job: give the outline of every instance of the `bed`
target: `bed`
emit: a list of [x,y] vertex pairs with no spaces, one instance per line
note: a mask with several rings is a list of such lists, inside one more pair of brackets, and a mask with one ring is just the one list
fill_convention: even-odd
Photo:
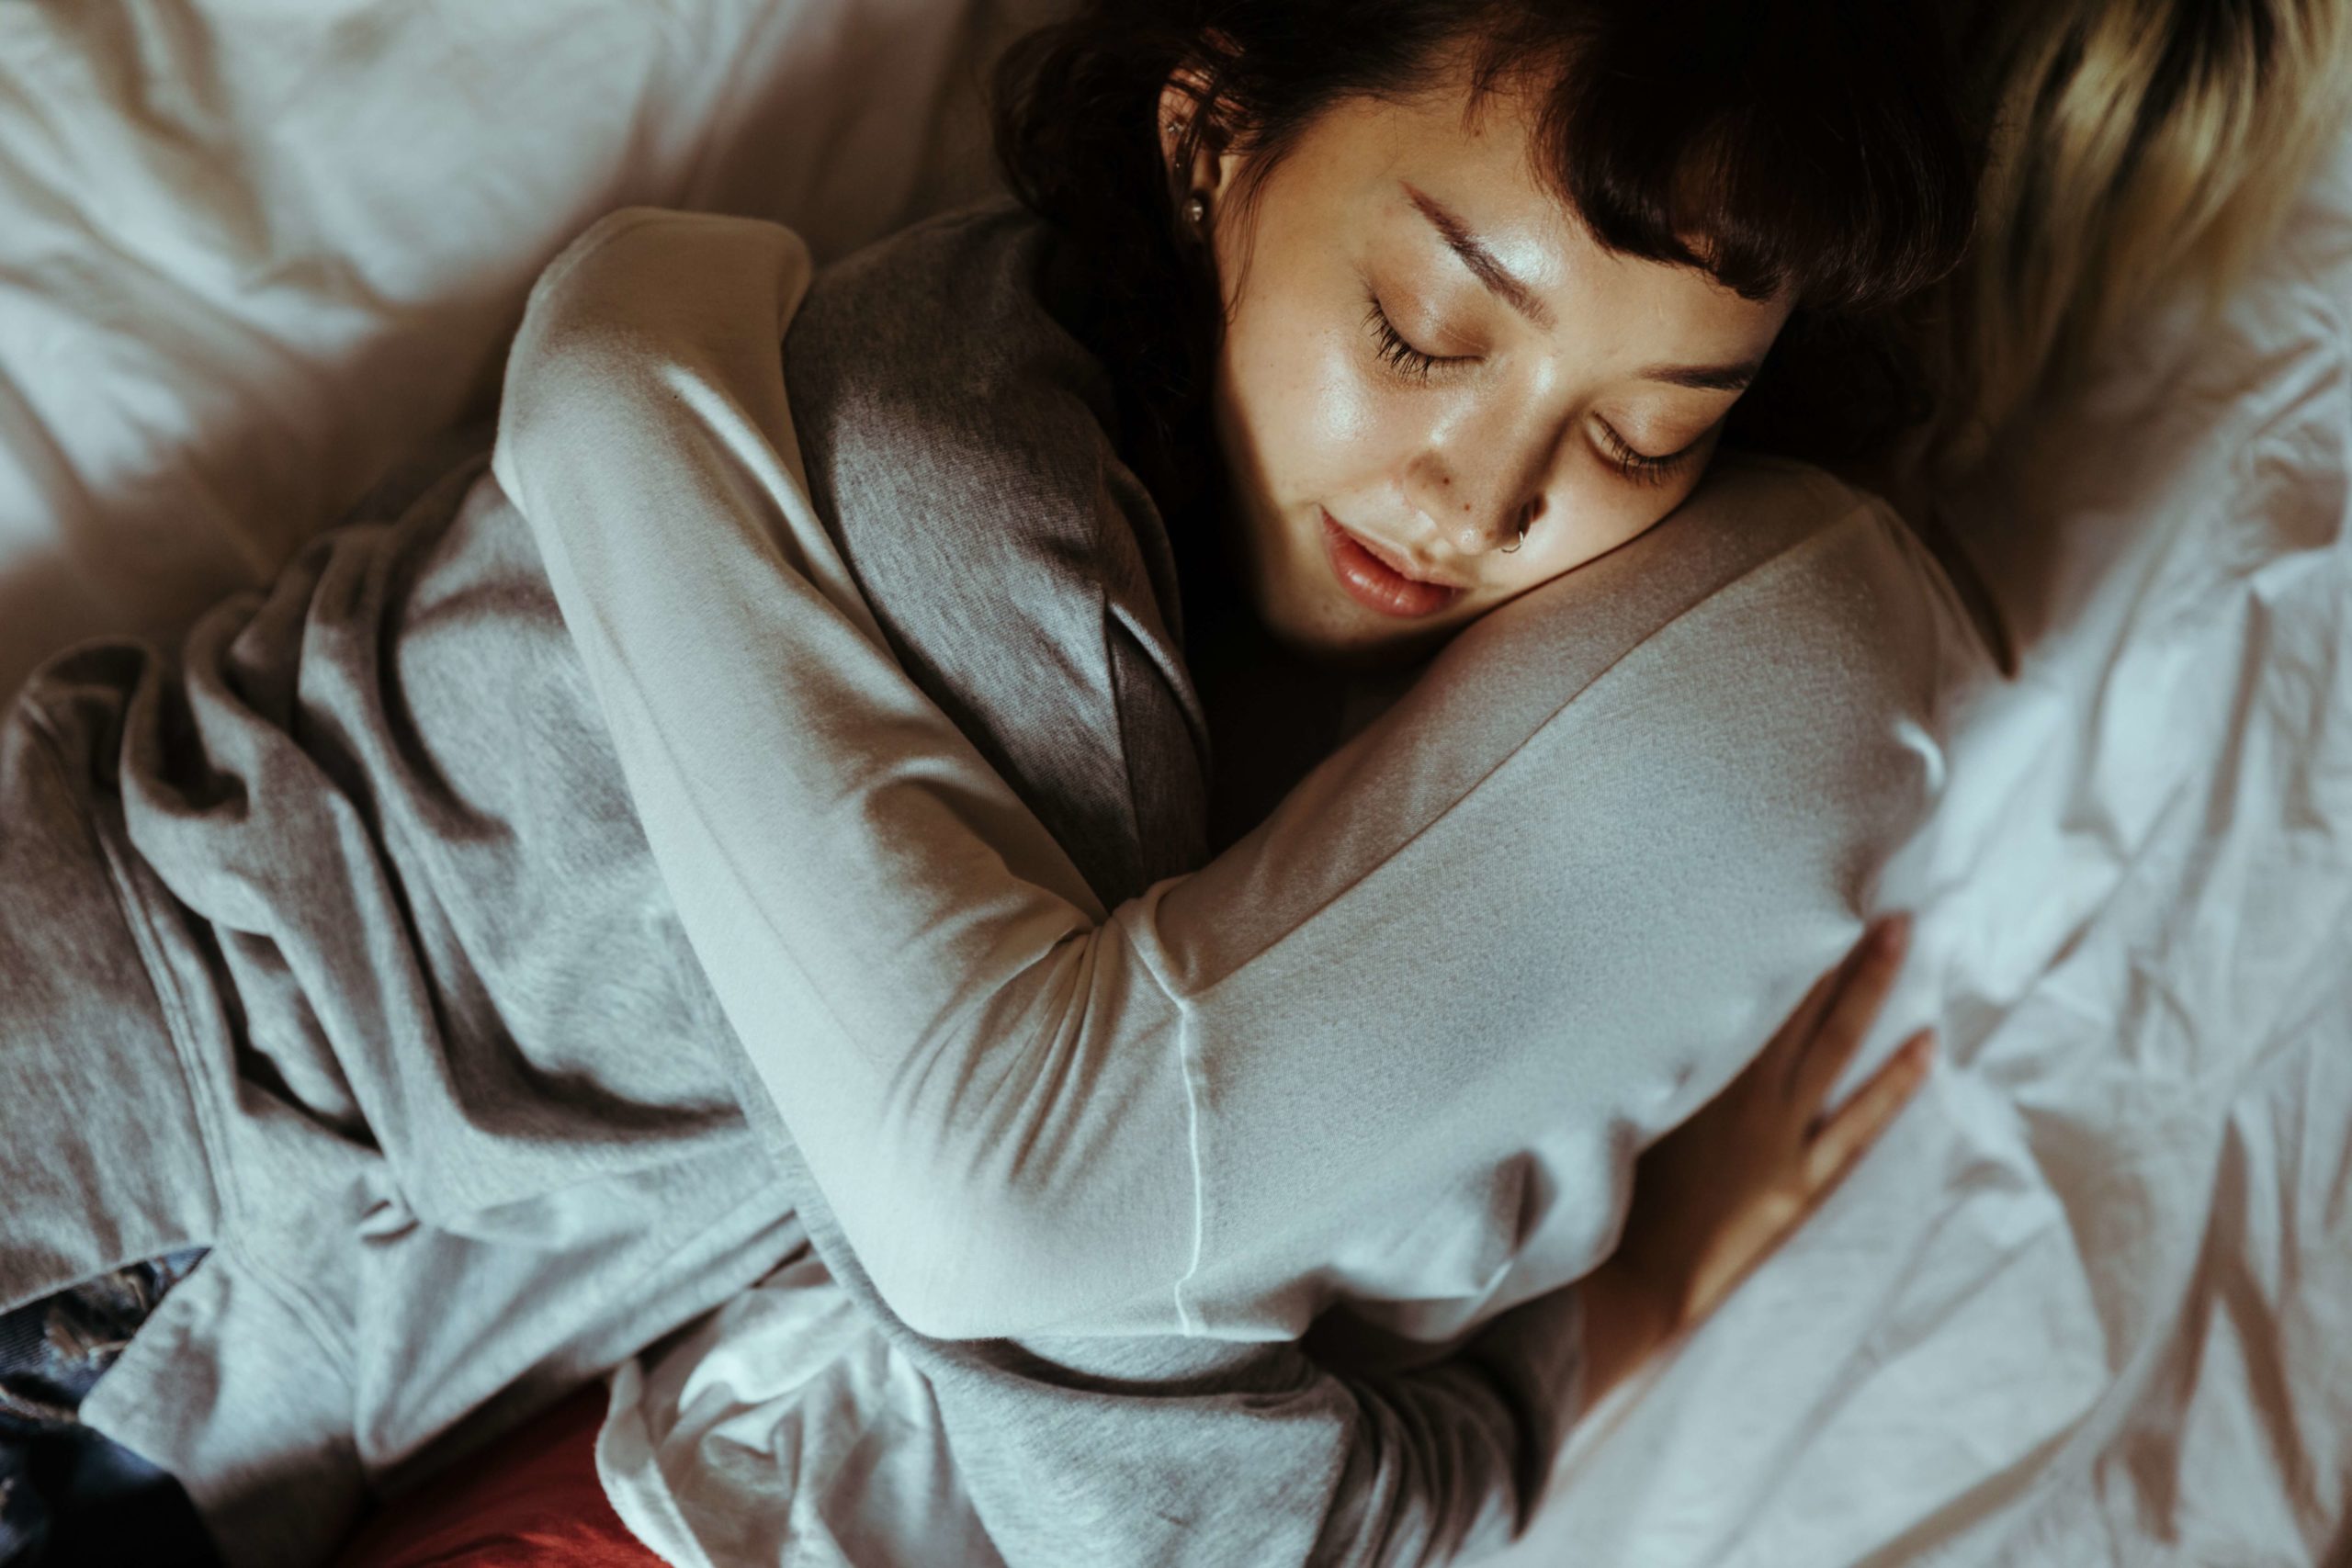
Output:
[[[2142,323],[2078,394],[2032,421],[1944,504],[2019,643],[2018,678],[1981,694],[1960,722],[1944,803],[1889,876],[1888,898],[1920,911],[1917,955],[1885,1034],[1935,1020],[1944,1064],[1880,1155],[1675,1358],[1612,1399],[1573,1441],[1514,1564],[2311,1563],[2352,1558],[2352,147],[2346,148],[2217,321],[2183,310]],[[0,692],[48,650],[99,631],[166,632],[224,590],[254,581],[419,442],[488,408],[504,337],[540,265],[599,212],[639,201],[785,219],[830,255],[988,188],[975,79],[991,47],[1043,8],[1034,0],[536,0],[529,7],[362,3],[112,4],[0,6]]]

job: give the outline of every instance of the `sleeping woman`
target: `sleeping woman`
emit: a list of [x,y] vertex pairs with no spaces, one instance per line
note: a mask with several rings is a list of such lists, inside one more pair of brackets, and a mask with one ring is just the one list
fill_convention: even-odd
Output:
[[1919,1077],[1916,1049],[1827,1109],[1896,953],[1882,942],[1806,987],[1854,940],[1877,868],[1930,797],[1943,694],[1975,657],[1948,586],[1887,510],[1811,468],[1713,456],[1747,399],[1812,394],[1871,323],[1957,259],[1973,177],[1946,64],[1915,19],[1876,6],[1288,2],[1092,7],[1016,57],[1002,141],[1026,208],[995,207],[912,230],[817,279],[783,230],[638,212],[608,220],[548,271],[511,363],[496,451],[309,548],[266,593],[221,605],[170,660],[133,645],[89,646],[49,665],[0,730],[0,1306],[191,1244],[212,1247],[95,1390],[88,1418],[180,1477],[232,1561],[313,1561],[360,1502],[706,1314],[808,1246],[919,1368],[991,1550],[1014,1562],[1433,1562],[1507,1538],[1577,1407],[1703,1311],[1847,1169]]
[[[687,932],[831,1213],[809,1225],[823,1259],[925,1369],[987,1540],[1012,1561],[1417,1561],[1506,1536],[1561,1419],[1671,1330],[1829,1181],[1917,1080],[1902,1056],[1838,1120],[1812,1094],[1778,1137],[1729,1135],[1736,1095],[1654,1170],[1626,1251],[1597,1269],[1637,1148],[1719,1088],[1821,957],[1845,942],[1869,871],[1923,803],[1940,683],[1973,660],[1942,584],[1884,512],[1814,475],[1747,461],[1665,525],[1797,300],[1898,298],[1951,259],[1969,206],[1962,139],[1929,117],[1934,58],[1850,30],[1844,62],[1799,26],[1777,36],[1815,68],[1887,80],[1911,140],[1819,132],[1887,156],[1841,169],[1852,199],[1812,243],[1785,181],[1754,212],[1683,215],[1671,234],[1741,233],[1847,274],[1732,287],[1703,265],[1604,246],[1562,193],[1632,112],[1576,76],[1480,79],[1562,39],[1413,29],[1409,6],[1351,56],[1295,6],[1211,41],[1134,16],[1090,14],[1015,59],[1004,141],[1033,204],[935,222],[804,284],[780,236],[703,219],[622,214],[549,269],[512,365],[498,472],[538,537]],[[1637,21],[1592,17],[1582,48],[1661,62],[1703,105],[1659,133],[1762,148],[1808,118],[1730,89],[1755,40],[1690,60]],[[1821,993],[1749,1082],[1829,1083],[1887,967],[1879,953],[1821,1040]],[[855,1501],[727,1493],[679,1499],[740,1548],[748,1505],[835,1529]],[[1378,668],[1403,660],[1419,680],[1396,708],[1298,783],[1382,695]],[[1110,754],[1081,768],[1057,715],[1092,710]],[[1318,1375],[1370,1348],[1414,1372],[1366,1382]],[[1151,846],[1199,840],[1218,858],[1173,882]],[[1809,105],[1828,90],[1791,63],[1754,74]],[[1110,431],[1145,430],[1135,455],[1166,477],[1139,485]],[[1585,163],[1542,164],[1544,111]],[[1158,245],[1158,275],[1122,304],[1098,280],[1134,277]],[[1009,617],[1027,626],[1025,658],[991,654]],[[922,1340],[1023,1337],[994,1357]],[[780,374],[756,349],[771,316],[786,346]]]

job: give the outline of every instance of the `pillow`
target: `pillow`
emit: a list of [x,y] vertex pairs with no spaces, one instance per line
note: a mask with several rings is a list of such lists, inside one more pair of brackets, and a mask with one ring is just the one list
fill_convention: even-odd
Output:
[[561,244],[604,210],[642,201],[789,219],[826,254],[855,246],[977,186],[984,139],[969,136],[964,61],[1001,28],[1001,0],[677,0],[659,6],[542,0],[527,6],[417,6],[365,0],[254,6],[0,6],[0,694],[68,640],[126,630],[165,635],[226,592],[257,584],[408,448],[486,401],[530,281]]

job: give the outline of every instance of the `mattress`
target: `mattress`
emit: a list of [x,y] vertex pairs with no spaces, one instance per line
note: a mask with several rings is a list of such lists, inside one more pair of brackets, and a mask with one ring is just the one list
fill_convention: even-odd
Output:
[[[2352,152],[2326,167],[2282,239],[2215,320],[2181,309],[2143,323],[2080,390],[2039,413],[1941,505],[2019,642],[2019,672],[1962,716],[1942,807],[1886,878],[1883,901],[1919,911],[1915,961],[1880,1042],[1931,1020],[1945,1042],[1934,1079],[1852,1182],[1671,1359],[1622,1391],[1579,1429],[1514,1564],[2311,1563],[2352,1552]],[[256,582],[413,445],[490,405],[504,343],[541,263],[599,212],[639,201],[782,218],[831,255],[986,188],[973,79],[989,50],[1036,8],[1009,0],[536,0],[528,7],[309,0],[0,6],[0,692],[49,649],[100,631],[169,631],[223,591]]]

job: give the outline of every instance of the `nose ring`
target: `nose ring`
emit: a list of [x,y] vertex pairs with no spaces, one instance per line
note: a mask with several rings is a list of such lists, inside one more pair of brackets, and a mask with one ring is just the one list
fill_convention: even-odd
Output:
[[1517,553],[1523,544],[1532,525],[1532,519],[1528,510],[1522,509],[1516,535],[1511,544],[1500,547],[1500,553]]

